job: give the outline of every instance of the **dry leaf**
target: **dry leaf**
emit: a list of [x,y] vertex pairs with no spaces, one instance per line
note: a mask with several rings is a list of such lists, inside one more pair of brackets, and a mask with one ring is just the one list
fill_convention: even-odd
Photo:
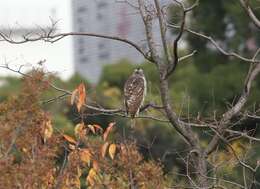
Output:
[[82,105],[85,104],[86,96],[85,86],[82,82],[77,88],[78,92],[78,99],[77,106],[78,112],[80,112]]
[[109,123],[109,125],[106,129],[106,130],[103,135],[103,140],[106,141],[109,134],[113,128],[115,124],[115,122],[111,122],[113,123]]
[[120,149],[123,156],[126,156],[127,154],[127,150],[125,145],[124,144],[120,144]]
[[71,98],[71,102],[70,102],[72,106],[75,102],[76,100],[76,98],[78,95],[78,89],[76,89],[72,92]]
[[110,144],[109,149],[109,157],[110,155],[111,159],[114,159],[116,151],[116,147],[117,149],[116,144]]
[[98,172],[99,170],[99,165],[97,161],[95,160],[93,160],[93,166],[92,166],[95,171]]
[[110,143],[106,142],[102,145],[101,150],[101,154],[103,158],[106,156],[107,149],[109,145],[109,144]]
[[96,128],[97,132],[98,130],[102,133],[103,132],[103,128],[99,125],[95,124],[92,125]]
[[89,166],[91,161],[92,155],[90,150],[88,149],[83,149],[81,150],[80,151],[80,158],[82,162],[87,163],[88,167]]
[[76,140],[70,136],[65,134],[61,135],[65,138],[64,139],[70,143],[75,144],[77,144]]
[[88,127],[92,132],[94,135],[96,133],[95,128],[93,125],[88,125]]
[[75,151],[76,147],[74,144],[70,144],[69,143],[68,148],[73,151],[74,149]]
[[78,178],[81,177],[82,173],[82,171],[80,167],[81,166],[77,166],[77,176]]
[[76,125],[74,129],[74,132],[75,136],[79,137],[80,139],[85,137],[86,133],[86,131],[84,123],[80,123]]
[[94,168],[91,168],[86,179],[87,180],[87,184],[88,182],[92,187],[95,183],[95,181],[97,177],[97,174]]
[[51,120],[48,120],[45,125],[44,136],[44,143],[46,143],[46,142],[50,137],[51,139],[51,137],[53,133],[53,128],[51,122]]

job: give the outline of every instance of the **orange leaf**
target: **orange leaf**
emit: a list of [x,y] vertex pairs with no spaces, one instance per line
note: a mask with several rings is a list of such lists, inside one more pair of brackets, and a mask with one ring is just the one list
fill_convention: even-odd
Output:
[[70,136],[65,134],[61,135],[65,138],[64,139],[70,143],[75,144],[77,144],[76,140]]
[[22,150],[24,153],[28,152],[28,150],[27,149],[23,147]]
[[92,125],[97,129],[95,130],[100,130],[101,134],[103,132],[103,128],[99,125],[95,124]]
[[88,149],[83,149],[81,150],[80,151],[80,157],[81,161],[88,164],[89,167],[91,161],[92,155],[90,150]]
[[102,145],[101,150],[101,154],[103,158],[106,156],[107,149],[109,145],[109,144],[110,143],[106,142]]
[[93,125],[88,125],[88,127],[92,132],[94,135],[96,133],[95,128]]
[[106,130],[103,135],[103,139],[105,142],[109,134],[113,128],[115,124],[115,122],[111,122],[113,123],[109,123],[109,125],[106,129]]
[[86,95],[85,86],[82,82],[77,88],[79,96],[79,98],[77,104],[77,108],[80,113],[80,111],[82,106],[85,102],[86,98]]
[[113,159],[114,159],[116,151],[116,147],[117,149],[116,144],[111,144],[109,147],[109,154],[112,160]]
[[99,171],[99,165],[97,161],[95,160],[93,160],[93,169],[97,171]]
[[70,102],[72,106],[74,104],[76,100],[76,96],[78,95],[78,89],[76,89],[72,92],[71,97],[71,102]]
[[95,181],[97,177],[97,174],[94,168],[91,168],[86,179],[88,183],[92,186],[95,184]]

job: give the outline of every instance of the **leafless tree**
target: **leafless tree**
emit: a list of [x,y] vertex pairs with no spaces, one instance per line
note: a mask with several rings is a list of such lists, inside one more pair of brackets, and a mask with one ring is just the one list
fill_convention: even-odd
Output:
[[[42,40],[46,42],[54,43],[68,36],[79,36],[105,38],[122,42],[134,48],[143,55],[144,58],[156,66],[159,76],[160,86],[161,105],[156,105],[152,103],[146,104],[142,109],[152,108],[156,109],[163,110],[166,116],[165,120],[150,116],[141,116],[138,118],[144,118],[167,122],[173,127],[187,144],[189,152],[187,157],[182,159],[186,165],[186,173],[184,176],[190,181],[190,188],[226,188],[217,182],[221,179],[222,183],[227,183],[238,188],[253,188],[256,182],[255,175],[260,165],[259,161],[250,166],[247,162],[247,158],[242,158],[237,155],[230,142],[225,136],[226,133],[242,138],[245,138],[249,143],[260,142],[260,139],[252,136],[248,133],[234,130],[232,121],[234,117],[254,117],[259,119],[259,115],[249,113],[242,110],[247,101],[251,91],[252,83],[256,78],[260,71],[260,59],[258,58],[260,53],[260,48],[258,48],[253,57],[245,57],[241,54],[234,52],[230,52],[222,48],[213,37],[195,31],[186,24],[187,15],[200,4],[198,0],[188,7],[182,1],[174,0],[171,2],[182,11],[182,17],[180,25],[169,23],[165,14],[165,7],[161,7],[159,0],[138,0],[135,5],[127,1],[124,1],[134,8],[140,13],[145,29],[148,52],[145,51],[135,43],[129,40],[115,36],[110,36],[93,33],[79,32],[55,33],[55,24],[54,22],[50,30],[41,32],[34,35],[24,35],[21,39],[15,40],[11,34],[0,33],[0,40],[14,44],[18,44]],[[221,119],[209,121],[185,121],[185,119],[178,116],[174,109],[172,101],[169,94],[169,77],[174,74],[177,67],[180,62],[191,57],[195,54],[196,50],[180,58],[178,51],[179,43],[185,31],[197,37],[208,41],[221,53],[226,56],[232,57],[241,60],[246,64],[250,64],[239,99],[223,115]],[[244,174],[249,173],[251,176],[250,183],[245,177],[243,186],[235,182],[225,180],[214,175],[214,171],[218,168],[218,165],[213,165],[209,163],[208,158],[213,153],[218,151],[218,147],[220,143],[224,143],[234,155],[238,163],[244,169]],[[87,108],[102,114],[125,116],[124,108],[112,109],[107,109],[84,104]],[[240,0],[241,7],[257,28],[260,28],[260,21],[255,15],[247,0]],[[154,19],[159,22],[160,35],[161,37],[160,42],[163,48],[163,53],[159,52],[157,48],[154,33],[152,32]],[[213,135],[205,146],[201,144],[201,139],[194,128],[204,130],[211,130]],[[166,36],[166,32],[170,28],[179,32],[169,46]],[[59,96],[71,95],[71,92],[51,84],[52,87],[63,93]],[[20,70],[14,70],[7,65],[3,65],[4,68],[23,74]],[[190,166],[193,166],[195,170],[192,174],[196,174],[195,179],[191,175]],[[180,186],[171,186],[174,188],[183,188]],[[60,97],[54,97],[56,98],[50,100],[55,100]],[[210,177],[209,172],[213,172]]]

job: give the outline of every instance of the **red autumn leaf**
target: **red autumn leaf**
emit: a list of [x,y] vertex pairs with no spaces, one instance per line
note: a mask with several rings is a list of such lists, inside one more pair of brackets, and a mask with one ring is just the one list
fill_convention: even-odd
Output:
[[77,108],[79,112],[80,112],[82,105],[85,104],[86,97],[86,93],[85,86],[82,82],[77,88],[78,92],[78,97]]
[[116,123],[115,122],[111,122],[110,124],[109,122],[109,125],[106,129],[103,135],[103,139],[105,142],[109,134],[113,128]]
[[92,168],[98,172],[100,168],[99,169],[99,165],[97,161],[95,160],[94,159],[92,165],[94,167]]
[[109,144],[110,143],[106,142],[102,145],[101,150],[101,156],[104,158],[106,155],[107,149],[109,145]]
[[70,143],[75,144],[77,144],[77,141],[75,139],[68,135],[65,134],[61,135],[65,138],[64,139]]

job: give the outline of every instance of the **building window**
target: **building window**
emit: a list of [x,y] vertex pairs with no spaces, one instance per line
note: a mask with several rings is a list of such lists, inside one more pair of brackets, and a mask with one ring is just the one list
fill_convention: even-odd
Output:
[[84,6],[80,7],[77,9],[78,14],[79,13],[83,13],[87,11],[87,7],[82,7]]
[[107,60],[109,57],[109,52],[100,52],[98,56],[100,60]]
[[97,13],[97,20],[103,20],[104,16],[104,12],[103,14],[101,10],[100,12]]
[[77,20],[78,25],[79,24],[83,24],[84,22],[83,18],[82,17],[78,17]]
[[80,45],[84,45],[84,40],[81,36],[78,40],[78,44]]
[[108,43],[107,43],[103,41],[99,41],[98,46],[98,53],[99,51],[98,58],[101,60],[108,59],[110,55],[109,50]]
[[81,47],[78,49],[78,53],[80,54],[84,54],[85,50],[85,48]]
[[81,65],[82,64],[86,64],[88,61],[88,57],[84,56],[85,57],[81,57],[79,61]]
[[107,2],[98,2],[97,5],[98,10],[99,9],[107,7],[108,3],[107,5]]
[[101,50],[105,48],[105,44],[102,42],[98,44],[98,49]]

